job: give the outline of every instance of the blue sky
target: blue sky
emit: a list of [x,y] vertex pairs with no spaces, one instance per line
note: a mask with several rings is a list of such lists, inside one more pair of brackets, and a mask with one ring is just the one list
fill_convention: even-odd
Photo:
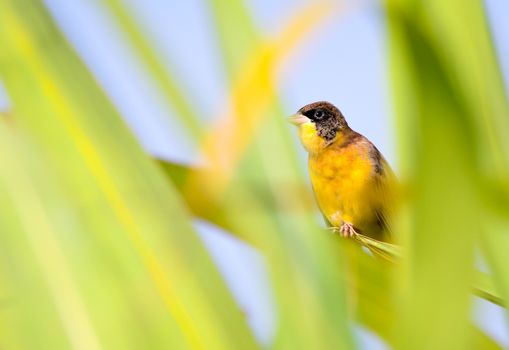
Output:
[[[280,83],[279,90],[286,111],[290,114],[305,104],[318,100],[329,100],[340,107],[352,127],[372,140],[392,164],[396,164],[390,115],[391,111],[383,14],[377,1],[366,1],[364,5],[336,21],[328,24],[312,41],[306,43],[290,63],[292,70]],[[193,145],[179,126],[178,119],[170,106],[138,63],[136,56],[97,0],[45,0],[58,23],[146,149],[152,154],[181,162],[192,162],[196,160],[196,153]],[[140,25],[166,62],[177,69],[177,78],[187,94],[193,96],[195,105],[204,121],[211,121],[225,102],[227,88],[207,0],[168,1],[160,0],[130,0],[125,2],[132,9]],[[247,313],[257,336],[265,342],[269,342],[275,322],[263,260],[255,251],[204,222],[197,222],[196,226],[238,300]],[[303,0],[247,0],[247,4],[260,31],[269,36],[279,30],[287,18],[299,7],[308,2]],[[509,81],[509,0],[486,0],[487,9],[506,82]],[[509,342],[503,314],[489,303],[477,302],[476,307],[476,318],[483,328],[507,346]],[[378,349],[383,347],[372,335],[360,330],[359,340],[363,348]],[[0,108],[9,104],[0,85]]]

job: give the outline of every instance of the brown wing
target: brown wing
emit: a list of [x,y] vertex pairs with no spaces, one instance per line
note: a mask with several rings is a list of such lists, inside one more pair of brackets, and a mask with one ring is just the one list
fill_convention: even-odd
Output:
[[377,192],[375,205],[376,215],[381,229],[384,233],[384,238],[390,241],[392,237],[392,222],[395,212],[397,203],[397,190],[398,184],[397,179],[389,164],[375,146],[373,144],[370,156],[374,163],[375,175],[375,191]]

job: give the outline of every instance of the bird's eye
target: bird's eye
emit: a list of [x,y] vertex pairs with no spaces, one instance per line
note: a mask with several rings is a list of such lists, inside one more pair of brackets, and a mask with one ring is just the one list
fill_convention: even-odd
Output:
[[321,110],[316,110],[314,113],[314,119],[319,120],[321,120],[324,116],[324,112]]

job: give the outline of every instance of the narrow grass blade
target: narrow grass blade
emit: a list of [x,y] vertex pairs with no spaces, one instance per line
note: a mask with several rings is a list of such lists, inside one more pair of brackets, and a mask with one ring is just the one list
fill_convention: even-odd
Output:
[[139,56],[145,67],[166,97],[167,97],[183,125],[192,137],[199,140],[203,134],[203,127],[190,98],[188,92],[184,93],[175,78],[174,70],[167,62],[163,62],[160,56],[146,38],[126,6],[122,1],[116,0],[104,0],[103,2],[112,13],[112,17],[118,24],[128,41]]

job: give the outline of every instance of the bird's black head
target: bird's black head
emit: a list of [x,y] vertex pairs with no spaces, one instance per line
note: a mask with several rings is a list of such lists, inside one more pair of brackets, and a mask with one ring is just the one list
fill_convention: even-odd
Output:
[[339,109],[331,103],[324,101],[314,102],[301,108],[297,113],[297,114],[305,117],[315,124],[318,135],[330,143],[335,137],[337,132],[348,127],[348,125],[344,117]]

